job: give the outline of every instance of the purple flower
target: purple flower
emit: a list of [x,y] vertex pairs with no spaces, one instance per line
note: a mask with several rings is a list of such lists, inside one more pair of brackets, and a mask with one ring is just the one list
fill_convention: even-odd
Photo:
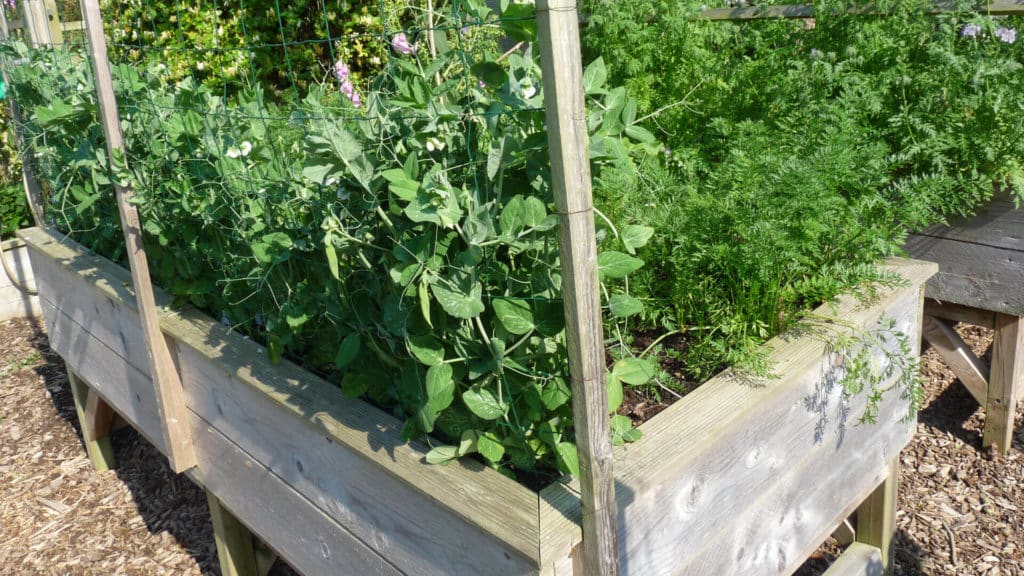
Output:
[[391,47],[397,52],[401,54],[408,55],[415,53],[416,48],[415,44],[410,44],[405,34],[406,33],[399,33],[394,36],[391,41]]
[[350,70],[348,66],[342,61],[338,61],[334,66],[334,74],[339,82],[344,82],[348,80],[350,75]]
[[1001,41],[1010,44],[1014,43],[1017,37],[1017,32],[1014,28],[997,27],[994,31],[994,35]]
[[13,11],[17,11],[17,0],[3,0],[3,5],[7,7],[9,9]]
[[981,31],[981,26],[977,24],[973,23],[968,23],[963,26],[960,31],[960,36],[963,37],[976,38]]

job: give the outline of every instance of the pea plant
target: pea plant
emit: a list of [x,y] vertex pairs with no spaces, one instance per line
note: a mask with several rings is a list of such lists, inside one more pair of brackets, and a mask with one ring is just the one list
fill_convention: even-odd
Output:
[[[543,110],[543,85],[535,49],[526,41],[513,51],[459,48],[468,26],[493,26],[515,41],[533,38],[532,5],[510,4],[499,14],[477,1],[465,1],[440,24],[428,50],[426,33],[388,37],[389,60],[384,72],[369,82],[356,82],[344,61],[335,62],[326,82],[313,85],[300,103],[285,108],[254,85],[229,96],[190,78],[171,77],[162,62],[114,67],[126,143],[125,159],[107,159],[86,61],[80,54],[5,46],[6,55],[31,62],[17,70],[18,97],[31,115],[28,132],[44,167],[51,219],[91,247],[116,259],[121,249],[111,181],[121,181],[134,187],[155,280],[181,302],[191,303],[265,344],[272,362],[288,356],[337,382],[346,397],[364,397],[404,420],[403,438],[440,438],[426,459],[434,464],[475,453],[492,467],[528,480],[579,472],[570,409],[560,267]],[[661,149],[652,135],[638,124],[635,103],[622,88],[608,89],[604,64],[598,60],[585,71],[594,170],[621,169]],[[629,293],[626,279],[645,264],[636,255],[655,231],[638,223],[602,221],[599,262],[602,284],[614,321],[624,322],[643,308]],[[655,374],[652,362],[625,354],[610,368],[610,412],[622,401],[622,384],[643,384]],[[615,417],[612,439],[620,443],[640,437],[626,417]]]

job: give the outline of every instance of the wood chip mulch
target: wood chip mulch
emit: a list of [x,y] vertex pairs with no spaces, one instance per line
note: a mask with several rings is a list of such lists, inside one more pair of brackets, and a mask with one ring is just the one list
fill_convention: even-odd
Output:
[[[129,428],[112,433],[117,466],[115,471],[95,472],[84,453],[63,363],[49,349],[42,328],[25,320],[0,323],[0,575],[219,575],[205,494],[184,476],[172,474],[161,454]],[[933,350],[926,350],[921,361],[928,394],[914,440],[902,456],[901,489],[896,546],[896,575],[1024,576],[1024,409],[1018,409],[1013,449],[1007,458],[981,451],[982,411]],[[988,360],[991,331],[961,325],[957,329],[974,350]],[[839,550],[834,542],[827,544],[798,573],[802,575],[820,574]],[[272,574],[291,574],[280,562]]]
[[[111,433],[117,470],[96,472],[86,456],[62,359],[50,350],[42,327],[24,319],[0,324],[0,576],[44,575],[49,576],[187,576],[220,574],[205,493],[185,476],[171,472],[161,454],[129,427]],[[271,574],[291,574],[280,562]]]

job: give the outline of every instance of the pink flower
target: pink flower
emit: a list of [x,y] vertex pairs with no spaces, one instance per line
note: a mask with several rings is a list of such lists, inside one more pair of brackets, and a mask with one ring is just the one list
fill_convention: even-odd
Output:
[[405,34],[406,33],[398,33],[391,39],[391,47],[400,54],[409,55],[414,53],[416,49],[416,44],[410,44]]
[[339,82],[344,82],[349,79],[350,73],[350,69],[344,62],[338,61],[334,66],[334,74]]
[[354,92],[350,99],[354,107],[358,108],[361,107],[361,98],[359,94]]

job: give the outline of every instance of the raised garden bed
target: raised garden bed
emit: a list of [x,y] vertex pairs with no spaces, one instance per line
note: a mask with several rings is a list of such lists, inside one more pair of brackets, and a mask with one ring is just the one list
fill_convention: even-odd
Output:
[[34,289],[32,270],[29,264],[28,251],[23,242],[19,240],[8,240],[2,242],[2,256],[6,261],[8,267],[15,277],[17,285],[2,268],[0,271],[0,321],[27,316],[38,316],[40,312],[38,299],[30,293],[26,293],[25,288]]
[[[974,216],[952,221],[948,226],[936,225],[909,237],[906,250],[912,257],[938,262],[940,271],[927,284],[926,294],[930,300],[926,308],[925,336],[938,351],[987,412],[983,446],[995,445],[1004,455],[1011,447],[1016,406],[1024,397],[1024,259],[1024,209],[1016,207],[1008,194],[1003,194],[986,205]],[[992,369],[988,370],[952,329],[952,322],[963,321],[995,330]]]
[[[256,535],[304,574],[574,574],[572,555],[580,541],[579,504],[572,483],[552,485],[536,493],[473,461],[431,467],[423,462],[426,444],[399,442],[401,422],[364,402],[345,399],[336,387],[290,363],[270,364],[262,347],[197,312],[161,307],[161,325],[180,367],[198,465],[189,473]],[[791,572],[845,518],[875,491],[861,512],[862,534],[885,546],[886,519],[892,516],[892,483],[876,491],[914,431],[914,421],[905,419],[907,403],[892,392],[880,403],[877,425],[856,425],[867,401],[863,396],[845,398],[838,382],[845,368],[842,355],[830,349],[821,333],[777,338],[768,343],[778,379],[758,382],[724,372],[643,425],[643,439],[616,450],[615,468],[623,574],[783,574]],[[52,233],[30,228],[20,234],[28,245],[52,346],[94,392],[162,450],[164,441],[128,271]],[[934,264],[894,259],[888,266],[908,281],[904,287],[882,290],[870,306],[849,297],[819,311],[841,325],[869,331],[888,318],[914,342],[921,325],[921,285],[935,272]]]

